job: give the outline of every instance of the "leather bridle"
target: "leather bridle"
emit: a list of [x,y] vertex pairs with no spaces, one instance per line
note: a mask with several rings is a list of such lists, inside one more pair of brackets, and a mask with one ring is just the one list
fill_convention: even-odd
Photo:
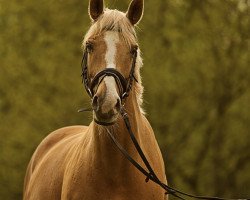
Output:
[[129,95],[129,93],[132,87],[132,84],[134,80],[138,82],[134,75],[135,71],[137,55],[138,47],[136,46],[132,47],[131,52],[132,60],[132,64],[128,78],[126,78],[117,70],[113,68],[107,68],[101,71],[94,76],[92,80],[91,80],[89,76],[88,65],[88,57],[91,52],[92,52],[93,48],[91,44],[87,42],[86,45],[83,56],[82,63],[82,81],[88,94],[93,100],[95,93],[94,89],[98,87],[102,81],[106,76],[112,76],[115,80],[119,90],[120,96],[121,101],[124,102],[125,100]]
[[[128,115],[124,108],[124,104],[125,100],[129,95],[130,90],[131,92],[133,80],[137,81],[134,74],[136,63],[138,46],[131,49],[132,60],[132,64],[129,76],[127,79],[119,72],[115,69],[108,68],[103,70],[96,74],[92,80],[92,82],[90,78],[88,72],[88,55],[91,51],[91,45],[87,43],[84,52],[82,62],[82,81],[89,96],[93,99],[95,94],[94,88],[98,87],[99,85],[106,76],[112,76],[115,80],[119,89],[121,101],[123,102],[121,108],[120,113],[123,119],[127,129],[130,137],[136,149],[147,169],[143,167],[128,154],[128,153],[116,139],[112,133],[107,128],[108,135],[119,150],[129,162],[143,174],[146,176],[146,183],[150,180],[158,185],[166,191],[166,193],[174,196],[182,200],[185,200],[184,196],[197,199],[210,200],[241,200],[239,199],[231,199],[216,197],[203,196],[199,196],[183,192],[167,185],[159,180],[153,169],[147,159],[136,138],[132,131]],[[108,126],[113,124],[108,124],[96,122],[100,125]],[[83,109],[78,112],[86,111],[90,111]],[[250,200],[248,197],[244,200]]]

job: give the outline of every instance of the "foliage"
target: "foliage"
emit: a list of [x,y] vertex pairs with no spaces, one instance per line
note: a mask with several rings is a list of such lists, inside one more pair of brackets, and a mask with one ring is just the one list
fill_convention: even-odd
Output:
[[[250,132],[250,106],[250,67],[249,45],[250,25],[249,16],[250,0],[170,0],[166,1],[156,0],[147,0],[145,6],[145,15],[137,31],[144,58],[143,77],[145,89],[145,106],[148,117],[154,129],[161,147],[166,165],[167,175],[170,184],[194,193],[243,198],[250,195]],[[16,0],[8,1],[0,0],[0,165],[0,199],[21,199],[23,178],[27,164],[34,150],[42,139],[50,132],[61,127],[76,124],[88,124],[91,120],[91,116],[76,114],[77,109],[90,102],[82,87],[80,75],[81,42],[89,24],[87,9],[87,1],[74,0],[68,1],[46,1]],[[108,7],[126,10],[129,0],[117,1],[111,0],[105,2]]]

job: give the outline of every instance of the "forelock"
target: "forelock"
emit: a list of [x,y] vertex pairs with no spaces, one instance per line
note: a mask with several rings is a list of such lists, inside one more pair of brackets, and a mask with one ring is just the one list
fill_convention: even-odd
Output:
[[85,36],[83,43],[83,46],[90,37],[93,37],[101,34],[107,31],[116,31],[120,33],[123,37],[127,44],[129,45],[137,43],[136,38],[136,34],[134,28],[134,27],[130,22],[125,13],[115,10],[105,9],[104,14],[95,22],[94,22]]

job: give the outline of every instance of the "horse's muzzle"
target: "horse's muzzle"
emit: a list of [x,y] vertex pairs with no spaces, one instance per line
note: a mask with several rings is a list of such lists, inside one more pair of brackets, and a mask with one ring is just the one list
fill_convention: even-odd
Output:
[[105,98],[99,97],[96,95],[95,95],[92,102],[92,106],[94,111],[94,120],[98,123],[99,121],[99,124],[111,124],[115,123],[119,115],[121,107],[121,101],[119,97],[117,97],[116,103],[113,108],[108,106],[106,109],[107,104],[108,105],[105,101],[107,100]]

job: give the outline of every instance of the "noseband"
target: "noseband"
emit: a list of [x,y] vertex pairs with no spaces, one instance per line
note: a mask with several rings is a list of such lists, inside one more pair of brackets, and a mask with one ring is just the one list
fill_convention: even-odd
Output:
[[89,76],[88,69],[88,56],[89,54],[92,50],[91,44],[87,43],[84,52],[82,62],[82,81],[87,92],[89,96],[90,96],[92,100],[94,96],[96,91],[94,91],[97,85],[97,88],[106,76],[110,76],[114,78],[118,87],[121,101],[124,102],[124,101],[129,95],[129,93],[132,87],[133,80],[137,81],[138,82],[134,75],[136,63],[138,46],[133,47],[131,51],[132,59],[132,64],[129,76],[128,78],[125,78],[120,72],[113,68],[107,68],[103,70],[96,74],[92,80]]

